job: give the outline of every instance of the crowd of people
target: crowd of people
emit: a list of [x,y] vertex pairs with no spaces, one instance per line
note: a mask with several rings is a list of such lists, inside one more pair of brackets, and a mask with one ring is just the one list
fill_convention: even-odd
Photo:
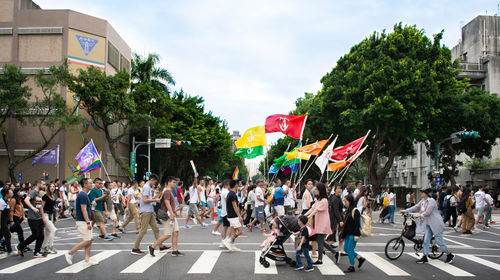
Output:
[[[348,266],[345,272],[353,272],[362,266],[365,260],[355,252],[357,243],[371,221],[373,211],[382,210],[379,219],[380,224],[387,220],[394,224],[397,195],[392,187],[387,187],[379,194],[375,195],[369,186],[363,186],[361,182],[329,185],[313,180],[307,180],[299,187],[290,181],[275,179],[271,182],[261,180],[244,182],[228,179],[218,182],[209,178],[199,178],[195,175],[193,182],[186,185],[177,177],[167,177],[164,184],[160,184],[157,174],[152,174],[147,181],[124,183],[85,178],[71,184],[57,180],[49,183],[38,179],[32,184],[1,184],[0,211],[1,223],[0,236],[2,249],[6,254],[24,256],[26,252],[33,251],[33,256],[37,258],[57,253],[54,243],[57,220],[72,216],[83,241],[64,254],[69,265],[73,263],[73,256],[80,248],[85,250],[84,262],[89,265],[99,264],[91,256],[93,229],[98,230],[100,239],[110,241],[121,236],[116,232],[127,233],[129,222],[134,221],[137,234],[135,243],[130,252],[134,255],[155,254],[156,250],[162,251],[169,250],[172,256],[178,257],[184,255],[178,250],[179,226],[178,218],[185,218],[183,227],[189,231],[192,222],[206,229],[210,223],[215,226],[211,233],[221,238],[219,247],[234,252],[240,251],[235,242],[245,229],[250,232],[258,230],[264,234],[263,251],[270,247],[279,234],[279,228],[272,220],[286,216],[296,216],[301,230],[294,233],[296,250],[296,270],[313,271],[315,266],[323,265],[323,257],[326,250],[332,254],[338,264],[342,256],[348,256]],[[475,194],[469,185],[455,189],[443,187],[438,191],[429,189],[421,191],[422,198],[417,204],[414,190],[406,193],[406,212],[414,212],[414,217],[421,220],[420,232],[424,233],[424,257],[418,263],[425,263],[430,239],[434,235],[447,255],[446,262],[451,263],[454,257],[444,243],[442,235],[446,223],[457,230],[461,226],[462,233],[468,234],[477,226],[488,227],[491,220],[491,210],[496,204],[488,188],[481,187]],[[147,251],[141,250],[141,243],[149,228],[152,229],[156,242],[147,245]],[[17,234],[19,242],[14,253],[11,241],[11,233]],[[24,239],[22,225],[28,223],[32,235]],[[171,238],[171,247],[162,244]],[[306,266],[302,265],[301,256],[306,259]],[[474,207],[478,211],[475,219],[473,212]],[[106,227],[107,222],[111,224],[111,231]],[[159,225],[164,229],[161,236]],[[35,241],[34,249],[29,247]]]

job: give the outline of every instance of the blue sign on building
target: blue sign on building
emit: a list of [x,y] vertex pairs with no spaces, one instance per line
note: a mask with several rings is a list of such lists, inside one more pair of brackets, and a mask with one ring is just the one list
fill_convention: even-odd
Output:
[[90,53],[98,42],[98,40],[84,36],[78,35],[76,35],[76,37],[86,57]]

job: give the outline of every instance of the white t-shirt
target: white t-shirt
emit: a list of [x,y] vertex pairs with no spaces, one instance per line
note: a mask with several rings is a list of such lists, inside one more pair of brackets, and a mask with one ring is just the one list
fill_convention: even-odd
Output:
[[221,195],[221,205],[222,203],[221,212],[221,217],[223,217],[227,216],[227,211],[226,198],[229,192],[229,190],[228,189],[224,187],[222,190]]
[[363,196],[361,197],[360,197],[357,203],[357,207],[356,207],[360,212],[361,214],[361,210],[362,211],[364,207],[363,208],[363,204],[365,197]]
[[292,206],[293,202],[293,195],[292,191],[291,191],[289,186],[285,185],[283,185],[283,192],[288,191],[284,198],[284,206]]
[[410,201],[410,194],[409,192],[406,196],[406,202],[409,203]]
[[4,211],[6,209],[10,209],[9,204],[5,202],[6,201],[2,198],[0,198],[0,211]]
[[205,187],[200,185],[198,188],[201,188],[200,193],[200,197],[201,195],[200,200],[202,202],[206,202],[206,191]]
[[355,199],[356,199],[360,191],[358,188],[356,188],[353,193],[354,200]]
[[481,208],[485,206],[485,200],[484,202],[485,194],[483,191],[479,190],[474,194],[475,198],[476,208]]
[[349,194],[349,190],[348,192],[347,188],[345,188],[342,193],[341,197],[342,199]]
[[112,198],[112,202],[115,204],[118,204],[119,202],[119,189],[117,188],[115,188],[110,191],[110,193]]
[[312,198],[310,193],[309,190],[305,189],[302,197],[302,210],[305,210],[310,208],[310,204],[308,205],[307,206],[307,202],[306,198],[310,197],[309,198],[310,203],[312,203]]
[[493,199],[490,194],[485,194],[485,199],[489,202],[487,203],[491,206],[493,206]]
[[255,207],[264,206],[265,202],[258,199],[259,198],[263,200],[264,200],[263,190],[259,187],[256,187],[255,190],[255,197],[256,195],[255,203]]
[[189,202],[191,203],[195,203],[195,204],[199,202],[198,197],[197,187],[191,186],[189,189],[190,198]]
[[129,201],[130,203],[134,203],[135,205],[136,201],[135,197],[134,194],[135,196],[135,191],[133,187],[132,187],[130,188],[129,188],[127,192],[127,196],[129,197]]
[[451,207],[456,206],[456,199],[455,197],[451,195],[447,195],[445,198],[445,200],[448,200],[448,198],[450,203],[449,204]]
[[[392,193],[389,193],[388,197],[389,201],[389,205],[390,205],[394,206],[396,201],[395,194],[391,192]],[[392,200],[390,199],[395,198]]]

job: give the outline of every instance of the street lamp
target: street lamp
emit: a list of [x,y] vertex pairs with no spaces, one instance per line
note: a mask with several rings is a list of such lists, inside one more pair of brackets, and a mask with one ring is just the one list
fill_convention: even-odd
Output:
[[[151,142],[151,137],[150,133],[151,129],[150,124],[150,119],[148,122],[148,140],[147,138],[148,146],[148,158],[147,156],[148,162],[148,171],[149,175],[151,171],[150,160],[150,156],[151,148],[150,150]],[[151,98],[149,101],[149,102],[151,105],[157,102],[155,98]],[[150,109],[149,116],[151,116],[151,111]]]

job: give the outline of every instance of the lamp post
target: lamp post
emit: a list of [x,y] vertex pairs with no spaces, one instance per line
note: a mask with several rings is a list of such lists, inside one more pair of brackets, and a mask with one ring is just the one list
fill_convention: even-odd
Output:
[[[151,136],[150,134],[151,130],[150,123],[150,119],[148,122],[148,140],[147,138],[148,146],[148,158],[147,156],[148,162],[148,172],[150,175],[151,171],[151,164],[150,160],[151,154],[150,155],[151,150],[150,145],[151,147]],[[149,102],[151,104],[156,103],[156,99],[155,98],[151,98]],[[150,109],[149,116],[151,116],[151,111]]]

